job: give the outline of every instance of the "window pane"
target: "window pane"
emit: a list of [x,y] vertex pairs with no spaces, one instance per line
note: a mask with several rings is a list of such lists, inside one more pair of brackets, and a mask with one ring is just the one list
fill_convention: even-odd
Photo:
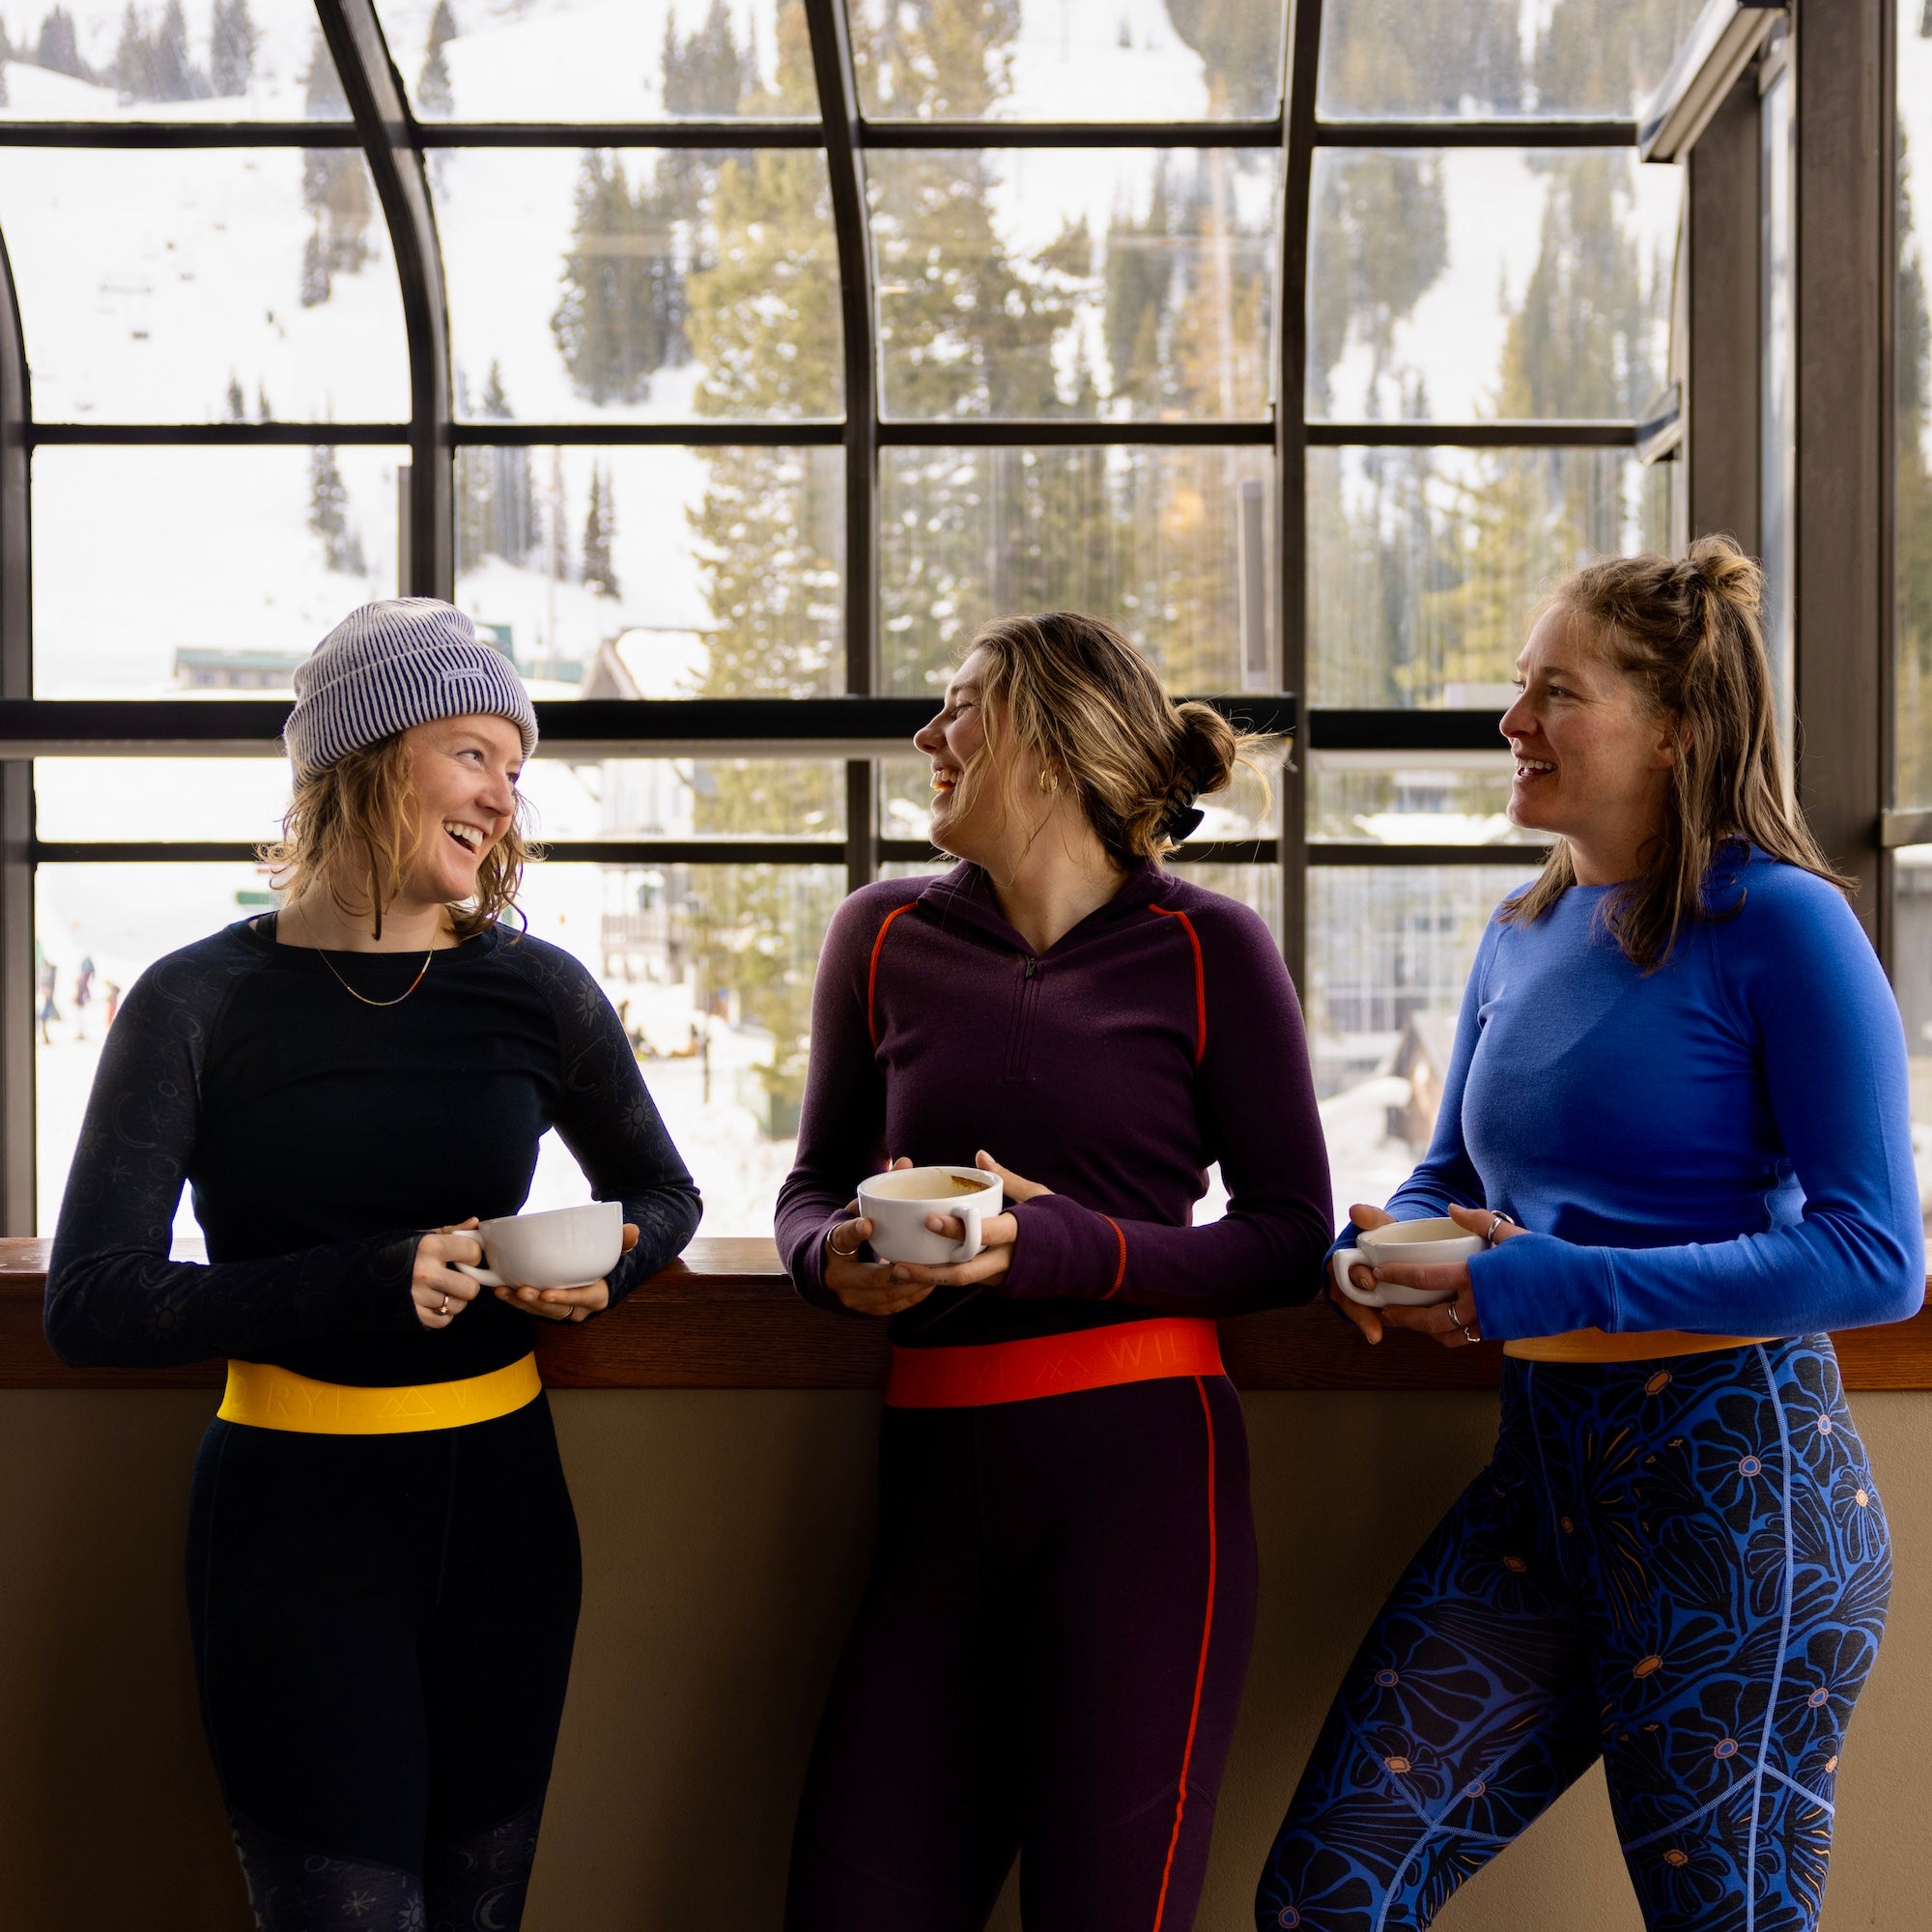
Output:
[[1330,1158],[1338,1227],[1357,1201],[1379,1204],[1406,1179],[1430,1141],[1463,990],[1487,919],[1502,896],[1533,876],[1536,865],[1528,859],[1514,867],[1313,867],[1308,874],[1310,932],[1307,1015],[1317,1086]]
[[523,4],[450,8],[449,0],[379,0],[378,11],[413,111],[424,120],[611,122],[694,118],[817,116],[810,48],[800,0],[722,0],[722,4],[668,0],[523,0]]
[[34,455],[35,696],[42,697],[121,697],[286,694],[292,668],[351,608],[372,598],[396,596],[397,469],[407,454],[391,447],[332,448],[42,448]]
[[824,156],[811,151],[559,150],[440,150],[430,163],[447,280],[459,414],[470,419],[657,420],[694,415],[780,419],[838,417],[843,406],[838,265]]
[[277,836],[290,792],[289,767],[282,758],[47,758],[34,761],[35,828],[38,838],[54,842],[96,840],[265,840]]
[[[995,616],[1025,611],[1080,610],[1111,620],[1150,652],[1169,688],[1176,693],[1242,690],[1244,662],[1266,664],[1273,579],[1273,461],[1268,450],[1075,446],[1034,449],[889,448],[882,452],[880,609],[886,690],[937,694],[977,626]],[[1261,545],[1262,611],[1243,609],[1243,549]]]
[[1928,274],[1928,236],[1932,236],[1932,21],[1919,7],[1901,0],[1898,29],[1898,262],[1896,367],[1896,502],[1895,805],[1901,808],[1932,807],[1932,274]]
[[1326,0],[1317,112],[1327,119],[1425,116],[1626,116],[1662,79],[1673,55],[1701,12],[1705,0],[1562,0],[1527,9],[1519,0]]
[[1506,817],[1514,765],[1507,753],[1414,753],[1384,752],[1317,752],[1304,753],[1308,770],[1308,836],[1311,841],[1475,845],[1546,841],[1548,835],[1520,830]]
[[1308,453],[1310,702],[1326,706],[1472,706],[1500,712],[1535,596],[1591,554],[1669,549],[1667,464],[1644,468],[1624,451],[1372,448],[1316,449]]
[[1307,410],[1312,420],[1635,418],[1662,386],[1665,366],[1670,281],[1684,171],[1639,165],[1634,150],[1329,150],[1315,154],[1311,212]]
[[843,452],[838,447],[466,447],[458,451],[458,600],[479,624],[488,624],[543,698],[825,695],[843,688]]
[[[161,13],[132,9],[123,0],[67,0],[44,11],[38,28],[24,33],[7,57],[0,86],[0,119],[19,121],[208,120],[347,120],[348,108],[309,0],[193,0]],[[16,26],[32,21],[33,13],[14,13]]]
[[838,838],[843,837],[845,768],[841,761],[753,759],[614,759],[583,764],[564,751],[548,757],[541,752],[524,771],[520,789],[530,805],[532,830],[541,839],[755,838]]
[[1273,262],[1279,156],[1268,150],[1062,150],[947,152],[873,150],[867,160],[878,280],[883,413],[898,417],[1087,415],[1115,418],[1264,417],[1270,406]]
[[401,420],[409,414],[408,361],[399,288],[386,229],[363,156],[349,150],[208,150],[132,154],[66,149],[0,151],[0,198],[33,374],[35,414],[43,421]]
[[1905,1026],[1909,1062],[1912,1137],[1920,1196],[1928,1230],[1932,1234],[1932,844],[1898,849],[1894,854],[1894,897],[1893,980]]
[[1281,0],[1229,0],[1229,4],[1114,7],[1056,0],[1009,0],[1005,5],[955,9],[907,8],[887,0],[851,0],[848,7],[865,112],[894,118],[1104,121],[1264,117],[1280,110],[1285,29]]

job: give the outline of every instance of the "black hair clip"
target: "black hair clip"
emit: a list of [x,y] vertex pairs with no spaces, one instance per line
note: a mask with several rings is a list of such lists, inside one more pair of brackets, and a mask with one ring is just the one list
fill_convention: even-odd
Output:
[[1161,836],[1177,845],[1182,843],[1198,830],[1204,821],[1205,813],[1201,809],[1188,805],[1182,805],[1177,800],[1162,820],[1160,828]]

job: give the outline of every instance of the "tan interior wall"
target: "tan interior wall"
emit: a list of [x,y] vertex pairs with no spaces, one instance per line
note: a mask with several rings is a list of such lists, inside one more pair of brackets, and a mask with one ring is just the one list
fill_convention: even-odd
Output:
[[[791,1806],[821,1694],[862,1571],[868,1534],[875,1402],[862,1395],[579,1391],[554,1399],[586,1545],[587,1602],[527,1932],[749,1932],[777,1925]],[[242,1932],[248,1920],[196,1726],[178,1577],[188,1466],[211,1403],[201,1394],[0,1394],[0,1918],[14,1932]],[[1253,1879],[1326,1701],[1366,1619],[1416,1543],[1486,1454],[1494,1406],[1482,1398],[1261,1395],[1248,1399],[1264,1581],[1261,1628],[1241,1728],[1226,1782],[1201,1932],[1250,1932]],[[1920,1746],[1932,1718],[1932,1397],[1890,1395],[1858,1400],[1899,1548],[1889,1639],[1846,1756],[1828,1929],[1910,1928],[1924,1921]],[[1589,1778],[1442,1915],[1441,1932],[1637,1932],[1598,1776]]]

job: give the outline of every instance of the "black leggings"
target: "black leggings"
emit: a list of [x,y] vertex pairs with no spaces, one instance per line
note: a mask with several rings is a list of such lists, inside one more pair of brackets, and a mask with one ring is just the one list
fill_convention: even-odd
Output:
[[214,1421],[201,1446],[191,1501],[186,1577],[203,1719],[262,1932],[513,1932],[520,1924],[570,1664],[581,1588],[579,1539],[545,1398],[508,1416],[462,1428],[396,1435],[321,1436]]
[[1238,1399],[1225,1377],[1173,1378],[981,1407],[886,1410],[881,1446],[881,1524],[872,1576],[824,1719],[799,1818],[786,1919],[790,1932],[961,1932],[983,1925],[1017,1851],[1024,1923],[1037,1932],[1187,1932],[1202,1885],[1217,1793],[1251,1648],[1256,1581],[1246,1443]]

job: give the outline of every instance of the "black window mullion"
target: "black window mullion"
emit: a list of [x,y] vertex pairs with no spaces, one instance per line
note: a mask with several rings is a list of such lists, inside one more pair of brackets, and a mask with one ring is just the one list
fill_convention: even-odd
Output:
[[[1277,304],[1279,357],[1276,373],[1277,526],[1277,688],[1293,693],[1304,707],[1307,678],[1307,463],[1306,384],[1309,221],[1323,0],[1296,0],[1290,32],[1283,185],[1280,208],[1282,265]],[[1289,758],[1280,775],[1278,857],[1281,899],[1280,946],[1296,987],[1305,990],[1307,951],[1306,758]]]
[[408,507],[402,572],[404,593],[453,600],[455,592],[454,450],[450,436],[453,411],[447,302],[424,157],[371,0],[316,0],[321,27],[338,69],[388,225],[403,301],[411,369],[411,472],[404,499]]
[[[870,696],[876,683],[878,382],[870,239],[860,148],[863,136],[860,96],[843,0],[805,0],[819,100],[840,278],[845,423],[845,690],[849,696]],[[878,784],[875,759],[850,759],[846,772],[846,865],[848,892],[871,880],[878,867]]]

